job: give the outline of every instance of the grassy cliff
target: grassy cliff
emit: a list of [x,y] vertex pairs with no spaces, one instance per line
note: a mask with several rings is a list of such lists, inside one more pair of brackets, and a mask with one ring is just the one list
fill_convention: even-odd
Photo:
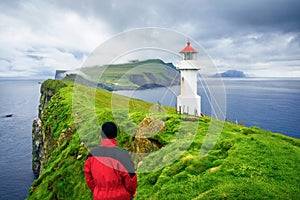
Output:
[[[136,131],[143,120],[154,116],[164,120],[164,128],[148,138],[157,143],[160,149],[148,155],[138,169],[138,186],[136,199],[300,199],[300,140],[262,130],[256,127],[249,128],[226,122],[214,148],[204,157],[199,157],[199,151],[210,126],[214,120],[207,117],[197,118],[178,115],[174,109],[165,107],[161,108],[165,111],[163,115],[159,112],[149,113],[149,109],[158,108],[149,103],[116,95],[104,90],[97,90],[83,86],[77,86],[52,80],[48,80],[42,87],[59,87],[52,90],[56,92],[44,107],[41,118],[43,137],[43,169],[40,175],[32,185],[28,195],[28,199],[92,199],[92,196],[85,183],[83,171],[83,165],[89,148],[99,143],[99,127],[106,121],[116,121],[120,129],[120,133],[117,139],[120,147],[133,151],[135,147],[133,137],[125,133]],[[171,162],[166,162],[171,159],[168,153],[158,154],[166,148],[180,156]],[[168,163],[163,167],[152,171],[146,172],[141,169],[164,163]],[[187,148],[183,148],[187,141],[191,141]],[[150,162],[157,159],[160,163]],[[123,101],[128,103],[124,108]],[[112,108],[112,101],[115,102]]]
[[110,91],[114,90],[135,89],[142,89],[151,88],[159,86],[170,86],[179,84],[179,73],[171,63],[165,63],[161,60],[157,59],[151,59],[147,60],[141,61],[136,61],[128,63],[122,64],[114,64],[99,66],[91,66],[80,68],[80,75],[73,74],[69,74],[63,79],[69,81],[74,81],[76,78],[76,81],[86,85],[97,85],[98,88],[103,88]]

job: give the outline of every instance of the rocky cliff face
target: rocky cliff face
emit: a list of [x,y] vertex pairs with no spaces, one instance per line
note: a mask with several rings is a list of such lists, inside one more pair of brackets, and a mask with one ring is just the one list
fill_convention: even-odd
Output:
[[34,174],[39,175],[40,172],[41,162],[43,151],[43,144],[42,127],[42,123],[39,117],[35,118],[37,119],[34,119],[32,127],[32,169],[34,173]]
[[51,140],[49,139],[45,139],[50,135],[49,132],[50,130],[44,127],[43,129],[43,125],[42,116],[47,104],[51,99],[62,87],[68,86],[64,83],[60,81],[55,81],[54,85],[52,80],[46,80],[41,86],[40,92],[41,94],[40,99],[40,103],[38,109],[38,117],[33,121],[32,128],[32,169],[35,174],[38,175],[42,172],[43,168],[43,159],[47,158],[47,149],[51,148],[49,144]]

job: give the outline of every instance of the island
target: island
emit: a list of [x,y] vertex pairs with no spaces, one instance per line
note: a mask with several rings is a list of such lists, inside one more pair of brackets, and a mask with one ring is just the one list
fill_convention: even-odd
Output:
[[228,70],[222,73],[218,73],[213,76],[216,77],[224,77],[239,78],[243,78],[247,76],[244,74],[244,72],[236,70]]

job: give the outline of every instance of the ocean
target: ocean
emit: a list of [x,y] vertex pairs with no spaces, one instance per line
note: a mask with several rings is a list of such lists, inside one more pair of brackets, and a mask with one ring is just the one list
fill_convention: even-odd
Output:
[[300,138],[300,125],[299,121],[300,117],[300,78],[269,78],[265,79],[261,78],[248,78],[244,79],[234,79],[224,80],[224,84],[227,92],[227,116],[228,120],[233,122],[238,121],[238,123],[244,122],[245,126],[256,126],[262,129],[284,134],[296,138]]
[[[32,122],[35,117],[37,117],[39,100],[39,93],[40,85],[37,80],[6,80],[0,79],[0,90],[1,94],[0,103],[0,147],[1,145],[0,154],[0,167],[1,171],[0,176],[0,198],[3,200],[18,200],[26,198],[28,190],[35,178],[31,168],[31,155],[32,145],[31,138]],[[4,117],[7,115],[12,115],[11,117]]]
[[[0,152],[0,166],[1,170],[0,177],[0,197],[4,200],[17,200],[26,198],[28,190],[35,178],[31,168],[31,156],[32,144],[31,140],[32,122],[35,117],[37,117],[40,92],[40,87],[39,80],[8,80],[0,79],[0,90],[1,94],[0,103],[0,143],[1,147]],[[299,122],[300,108],[300,78],[245,78],[241,79],[223,79],[226,101],[226,120],[234,122],[243,123],[247,126],[257,126],[264,129],[284,134],[296,138],[300,138],[300,127]],[[176,96],[173,91],[168,91],[164,88],[156,88],[156,89],[129,91],[119,91],[118,93],[142,99],[154,103],[160,102],[164,105],[175,106],[176,102]],[[202,112],[207,115],[210,115],[210,110],[209,98],[202,87],[199,83],[198,92],[202,99]],[[13,114],[10,118],[4,116]],[[173,90],[178,92],[179,88]]]

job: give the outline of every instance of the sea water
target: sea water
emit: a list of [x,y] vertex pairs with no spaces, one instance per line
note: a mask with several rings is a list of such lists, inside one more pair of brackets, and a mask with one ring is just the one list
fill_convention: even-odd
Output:
[[300,138],[300,125],[299,121],[300,117],[300,78],[265,78],[267,79],[259,78],[247,78],[245,79],[238,79],[224,80],[224,84],[227,92],[227,116],[229,121],[238,121],[238,123],[244,122],[245,126],[256,126],[263,129],[284,134],[296,138]]
[[25,199],[29,189],[34,179],[35,178],[31,168],[32,150],[32,122],[35,117],[37,117],[37,112],[39,101],[39,93],[40,85],[37,80],[6,80],[0,79],[0,148],[0,167],[1,171],[0,176],[0,199],[5,200],[16,200]]

